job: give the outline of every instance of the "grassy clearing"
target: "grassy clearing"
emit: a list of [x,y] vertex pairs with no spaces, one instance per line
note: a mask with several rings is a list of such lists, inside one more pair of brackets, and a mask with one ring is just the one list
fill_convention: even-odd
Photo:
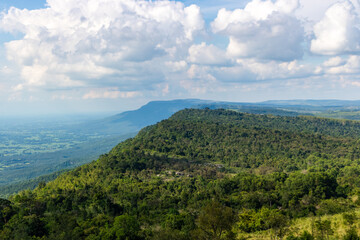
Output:
[[[318,220],[324,221],[328,220],[331,221],[331,227],[334,233],[330,235],[326,239],[332,240],[336,240],[343,239],[343,237],[346,233],[346,231],[350,229],[351,226],[344,221],[343,215],[344,213],[339,214],[331,215],[325,215],[320,217],[316,216],[296,219],[292,221],[291,225],[287,231],[286,236],[282,239],[286,239],[290,235],[296,236],[300,236],[305,230],[310,233],[314,236],[321,234],[317,230],[314,223]],[[245,233],[238,232],[238,239],[257,240],[264,239],[280,239],[278,238],[274,238],[274,233],[270,230],[265,231],[261,231],[249,234]],[[355,212],[357,219],[353,226],[356,230],[360,236],[360,220],[359,222],[360,214],[360,207],[354,211]]]

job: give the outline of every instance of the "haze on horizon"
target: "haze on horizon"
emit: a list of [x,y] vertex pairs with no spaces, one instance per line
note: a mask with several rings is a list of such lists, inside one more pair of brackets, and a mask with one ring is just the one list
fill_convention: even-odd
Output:
[[283,99],[339,99],[358,100],[360,87],[360,0],[244,0],[206,1],[196,0],[174,1],[98,0],[3,0],[0,4],[0,100],[0,115],[60,113],[79,113],[123,111],[136,108],[152,100],[193,98],[228,101],[252,102]]

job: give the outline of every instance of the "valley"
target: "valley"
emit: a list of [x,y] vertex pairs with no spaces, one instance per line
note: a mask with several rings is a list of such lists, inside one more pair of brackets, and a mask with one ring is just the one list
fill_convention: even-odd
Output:
[[0,0],[0,240],[360,240],[360,0],[228,0],[224,1],[164,0]]

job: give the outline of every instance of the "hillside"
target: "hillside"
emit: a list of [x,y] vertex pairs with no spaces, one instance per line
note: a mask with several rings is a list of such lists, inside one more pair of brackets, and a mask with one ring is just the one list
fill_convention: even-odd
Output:
[[[184,100],[162,101],[150,102],[136,110],[128,111],[109,117],[101,117],[97,120],[85,120],[86,118],[72,122],[64,123],[57,119],[52,121],[59,123],[54,126],[50,125],[46,122],[33,123],[29,120],[28,124],[18,124],[9,128],[10,121],[6,124],[1,125],[0,136],[2,141],[2,151],[7,151],[14,148],[14,154],[0,154],[0,197],[6,196],[10,193],[14,193],[25,188],[23,187],[32,186],[36,182],[35,178],[46,175],[65,169],[71,169],[75,167],[92,161],[97,158],[102,154],[107,152],[115,146],[121,141],[135,135],[142,127],[156,123],[171,116],[175,112],[185,108],[189,108],[196,105],[211,102],[210,101],[191,99]],[[53,146],[59,146],[57,149]]]
[[[101,117],[97,120],[85,121],[86,118],[76,121],[70,117],[65,123],[62,119],[54,119],[49,123],[45,121],[35,122],[28,120],[27,124],[9,122],[1,126],[0,132],[2,143],[2,153],[9,152],[10,148],[13,153],[0,154],[0,197],[4,197],[30,186],[34,186],[37,177],[53,173],[63,169],[70,169],[98,158],[100,154],[107,152],[122,140],[135,135],[141,128],[158,122],[169,117],[177,111],[187,108],[210,108],[215,109],[220,108],[231,109],[239,111],[260,114],[270,114],[286,116],[299,116],[297,112],[245,103],[219,102],[194,99],[180,99],[168,101],[153,101],[133,111],[128,111],[105,118]],[[72,121],[81,123],[72,123]],[[44,179],[52,179],[47,177]]]
[[[351,211],[358,208],[357,194],[360,190],[359,172],[360,149],[358,143],[360,132],[360,122],[307,117],[288,117],[247,114],[227,110],[187,109],[174,114],[171,118],[145,128],[136,137],[124,141],[96,161],[61,175],[51,183],[42,183],[33,191],[26,191],[0,202],[0,239],[233,239],[237,236],[251,236],[260,231],[268,232],[272,237],[291,236],[295,239],[303,233],[289,228],[291,222],[302,217],[317,216],[317,226],[329,223],[320,216],[346,213],[352,215]],[[312,235],[318,238],[330,235],[337,239],[343,236],[322,232],[315,226]],[[356,213],[354,222],[347,226],[357,224]]]
[[[70,169],[98,158],[100,154],[107,152],[121,140],[134,135],[143,127],[156,123],[169,117],[177,111],[187,108],[231,109],[240,112],[264,115],[269,114],[277,116],[288,116],[313,115],[333,118],[360,119],[359,108],[357,101],[315,100],[273,101],[258,103],[247,103],[214,101],[194,99],[179,99],[168,101],[153,101],[133,111],[128,111],[105,118],[98,116],[98,120],[87,121],[83,118],[76,121],[81,123],[69,124],[76,119],[69,118],[66,123],[59,119],[54,120],[54,124],[47,126],[46,122],[31,123],[27,125],[13,126],[9,129],[8,125],[2,125],[2,152],[0,152],[0,197],[16,192],[26,186],[32,186],[37,182],[32,179],[64,169]],[[333,133],[333,129],[329,126],[324,134],[337,135],[346,134],[353,137],[358,135],[358,131],[347,127],[347,133]],[[322,121],[318,119],[317,128],[309,131],[322,131]],[[302,131],[306,129],[306,118],[303,118],[302,125],[297,127]],[[333,123],[338,125],[343,123],[334,121]],[[339,126],[342,132],[344,127]]]

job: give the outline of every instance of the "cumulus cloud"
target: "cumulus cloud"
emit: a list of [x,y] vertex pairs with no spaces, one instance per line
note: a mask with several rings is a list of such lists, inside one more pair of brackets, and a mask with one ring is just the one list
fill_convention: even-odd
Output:
[[323,66],[328,67],[336,67],[340,65],[342,65],[346,62],[339,56],[335,56],[337,57],[333,57],[329,59],[323,63]]
[[292,79],[304,79],[308,77],[314,76],[319,74],[316,66],[309,64],[300,63],[296,60],[289,62],[268,61],[264,62],[258,61],[255,59],[238,59],[236,62],[230,65],[218,66],[199,65],[195,64],[191,65],[187,73],[188,77],[197,81],[202,80],[202,81],[206,80],[210,82],[216,82],[220,84],[242,84],[261,83],[272,81]]
[[[342,61],[335,65],[327,65],[328,67],[326,71],[326,73],[335,75],[346,74],[356,74],[360,73],[360,56],[355,55],[351,55],[346,61]],[[324,65],[326,65],[327,61]],[[328,60],[331,61],[331,60],[332,59]]]
[[[76,94],[76,99],[123,99],[135,97],[159,96],[186,97],[190,94],[206,94],[210,92],[231,90],[244,86],[279,83],[296,81],[300,82],[322,76],[337,78],[339,76],[355,76],[360,68],[360,59],[355,55],[360,55],[359,7],[358,0],[330,0],[325,3],[323,0],[248,0],[243,8],[234,9],[238,2],[231,6],[232,10],[220,9],[209,24],[210,31],[206,31],[205,24],[199,7],[195,5],[185,6],[182,2],[163,0],[48,0],[46,8],[35,10],[11,8],[0,15],[0,30],[11,32],[20,32],[15,40],[5,43],[6,56],[9,61],[3,65],[11,66],[11,71],[0,67],[0,74],[15,79],[14,74],[24,80],[6,86],[14,96],[25,96],[40,92],[51,95],[60,100]],[[315,54],[330,55],[329,59],[322,63],[313,55],[303,53],[310,50]],[[310,11],[315,11],[318,16],[309,18]]]
[[165,63],[166,67],[169,72],[179,72],[186,71],[186,70],[188,66],[187,62],[183,60],[179,61],[169,61]]
[[271,60],[290,61],[303,57],[303,49],[302,45],[304,38],[304,30],[300,21],[292,14],[299,6],[298,0],[278,0],[274,2],[268,0],[264,1],[258,0],[253,0],[243,9],[237,9],[233,11],[229,11],[225,9],[221,9],[218,13],[217,17],[211,24],[213,32],[217,34],[222,34],[229,37],[230,42],[227,49],[227,54],[235,58],[254,58]]
[[303,78],[315,75],[315,68],[311,66],[304,64],[299,64],[296,60],[289,62],[282,62],[280,63],[276,61],[263,62],[259,62],[254,60],[241,60],[239,59],[236,66],[228,67],[222,67],[217,69],[213,75],[220,79],[224,79],[224,81],[231,82],[244,82],[259,81],[278,80],[296,78]]
[[[21,75],[25,80],[24,86],[33,87],[65,86],[74,87],[91,85],[102,84],[107,81],[111,84],[129,84],[123,80],[142,82],[137,76],[146,76],[149,71],[154,78],[162,79],[161,67],[154,68],[160,72],[155,72],[152,65],[161,63],[165,65],[165,61],[176,61],[179,56],[186,56],[188,48],[192,43],[196,34],[203,30],[204,24],[199,7],[193,5],[186,7],[181,2],[163,1],[111,0],[98,1],[94,0],[47,0],[47,8],[29,11],[12,8],[7,12],[3,14],[0,20],[0,29],[10,32],[20,32],[24,34],[22,39],[6,43],[7,57],[10,61],[14,61],[22,68]],[[157,61],[160,57],[164,61]]]
[[196,45],[192,45],[189,49],[189,56],[188,60],[192,63],[207,65],[218,65],[227,64],[229,63],[229,59],[227,58],[226,53],[224,50],[220,49],[212,44],[208,45],[204,42],[200,44]]
[[299,18],[304,19],[312,23],[320,21],[323,17],[327,9],[332,5],[340,1],[338,0],[300,0],[300,6],[298,10],[295,13]]
[[332,55],[354,53],[360,53],[360,45],[359,12],[357,0],[353,1],[347,0],[333,5],[327,10],[323,19],[314,26],[315,39],[311,40],[311,50],[313,53],[325,55]]

